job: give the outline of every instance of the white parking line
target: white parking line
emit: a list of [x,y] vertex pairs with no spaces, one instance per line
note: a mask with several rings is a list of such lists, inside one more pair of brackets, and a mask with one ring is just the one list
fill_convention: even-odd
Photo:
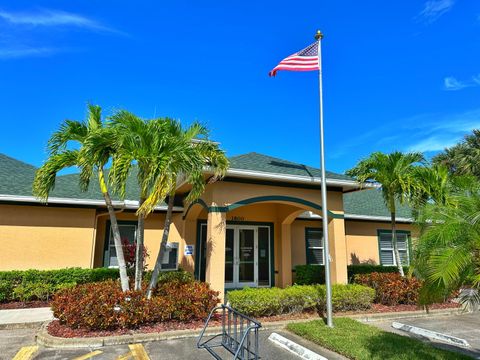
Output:
[[277,345],[287,350],[301,358],[307,360],[328,360],[328,359],[300,345],[276,333],[272,333],[268,339]]

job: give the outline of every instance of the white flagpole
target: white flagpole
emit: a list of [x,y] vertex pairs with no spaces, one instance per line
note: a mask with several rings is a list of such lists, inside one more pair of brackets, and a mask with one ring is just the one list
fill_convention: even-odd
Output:
[[323,102],[322,79],[321,43],[323,35],[318,29],[315,39],[318,41],[318,54],[319,70],[318,74],[319,78],[319,109],[320,131],[320,152],[321,174],[321,189],[323,232],[324,244],[324,257],[326,296],[326,304],[327,326],[333,327],[332,310],[332,294],[330,274],[330,260],[329,247],[328,224],[327,199],[327,191],[325,169],[324,131],[323,116]]

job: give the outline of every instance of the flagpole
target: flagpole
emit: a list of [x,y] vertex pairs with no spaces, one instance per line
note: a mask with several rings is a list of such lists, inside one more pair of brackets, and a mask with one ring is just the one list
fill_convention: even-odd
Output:
[[322,74],[321,45],[321,41],[323,38],[323,34],[318,30],[314,38],[318,41],[318,54],[319,70],[318,74],[319,84],[319,110],[320,132],[320,154],[321,176],[322,219],[323,223],[324,253],[326,296],[326,304],[327,326],[333,327],[332,310],[332,294],[330,274],[330,261],[329,246],[328,223],[327,200],[327,192],[325,168],[324,131],[323,108]]

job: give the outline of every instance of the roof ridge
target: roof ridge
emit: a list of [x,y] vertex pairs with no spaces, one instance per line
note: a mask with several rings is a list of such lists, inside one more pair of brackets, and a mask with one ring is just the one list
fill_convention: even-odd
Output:
[[28,163],[22,160],[20,160],[18,159],[5,154],[6,153],[0,153],[0,157],[4,157],[15,162],[22,163],[20,164],[25,165],[32,168],[36,170],[38,168],[35,165]]

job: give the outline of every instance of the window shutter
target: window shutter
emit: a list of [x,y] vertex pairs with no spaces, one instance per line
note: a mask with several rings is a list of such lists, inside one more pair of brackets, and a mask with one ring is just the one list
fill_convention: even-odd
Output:
[[380,256],[381,264],[384,265],[388,266],[390,265],[394,265],[393,252],[392,250],[381,250],[380,252]]
[[384,233],[380,233],[380,248],[383,249],[389,249],[393,248],[392,239],[392,234],[383,232]]

